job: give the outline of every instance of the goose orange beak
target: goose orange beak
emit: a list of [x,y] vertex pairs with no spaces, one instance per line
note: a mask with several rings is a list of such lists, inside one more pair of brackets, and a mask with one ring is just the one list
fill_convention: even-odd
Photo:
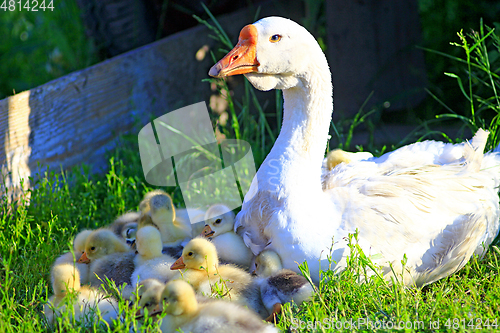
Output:
[[180,258],[175,261],[172,265],[170,269],[173,270],[181,269],[186,267],[186,265],[184,263],[182,255]]
[[84,252],[78,260],[77,262],[79,263],[83,263],[87,264],[90,263],[90,259],[87,256],[86,252]]
[[212,67],[209,72],[210,76],[221,78],[222,77],[253,72],[257,72],[260,64],[257,60],[256,53],[258,35],[257,28],[251,24],[244,27],[240,32],[238,44],[223,58]]
[[209,225],[206,225],[202,231],[201,235],[199,236],[203,237],[207,237],[206,238],[213,236],[215,232],[213,231]]

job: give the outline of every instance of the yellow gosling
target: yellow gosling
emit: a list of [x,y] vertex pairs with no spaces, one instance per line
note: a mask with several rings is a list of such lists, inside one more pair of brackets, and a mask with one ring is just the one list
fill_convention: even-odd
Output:
[[251,275],[245,271],[233,265],[227,264],[219,265],[217,251],[214,245],[209,241],[203,238],[195,238],[188,243],[184,249],[182,255],[171,267],[172,270],[183,269],[183,276],[184,280],[192,284],[197,293],[208,296],[219,294],[230,300],[246,305],[250,308],[258,312],[263,316],[267,313],[262,304],[257,286],[252,279]]
[[190,222],[188,221],[176,219],[176,211],[171,198],[166,192],[160,190],[156,190],[146,194],[140,205],[142,216],[139,222],[139,228],[148,225],[154,225],[160,232],[162,241],[164,245],[174,246],[179,244],[186,240],[190,240],[192,231]]
[[[65,313],[67,307],[72,305],[73,309],[69,313],[74,313],[75,319],[86,322],[92,314],[100,313],[102,320],[106,321],[108,324],[112,324],[112,320],[118,317],[118,304],[115,300],[88,286],[81,286],[79,272],[72,264],[64,263],[54,266],[52,271],[53,279],[54,294],[44,306],[44,313],[50,325],[54,325],[55,319],[63,313]],[[69,295],[74,294],[77,298],[75,299]]]
[[264,305],[270,314],[266,320],[271,321],[276,320],[275,316],[280,313],[282,304],[293,301],[299,305],[304,301],[308,300],[313,295],[313,289],[306,278],[288,269],[283,269],[281,259],[277,253],[271,250],[264,250],[256,257],[255,264],[255,272],[258,277],[257,281],[260,287],[261,297]]
[[221,333],[225,332],[260,333],[264,333],[279,332],[276,328],[272,326],[264,324],[260,318],[250,310],[236,304],[221,300],[215,300],[205,301],[202,303],[197,301],[193,288],[187,283],[181,280],[175,280],[168,283],[165,287],[161,295],[162,306],[167,314],[162,320],[161,328],[162,332],[167,333],[180,331],[185,332]]
[[216,248],[220,261],[235,264],[247,269],[250,267],[253,258],[253,254],[250,249],[246,246],[241,236],[237,235],[234,231],[235,214],[226,206],[221,204],[210,206],[205,215],[205,227],[203,231],[202,236],[206,237],[212,241]]
[[160,232],[152,226],[145,226],[138,230],[136,239],[137,251],[138,253],[134,260],[135,268],[131,280],[133,285],[145,279],[154,278],[164,283],[170,280],[181,277],[179,271],[173,271],[169,268],[176,260],[172,257],[162,253],[162,244]]
[[[88,237],[92,232],[92,230],[81,230],[75,237],[73,241],[73,252],[68,252],[62,255],[56,259],[53,266],[56,266],[65,263],[69,263],[74,264],[79,271],[80,279],[80,284],[83,285],[88,283],[89,270],[89,266],[86,264],[77,262],[78,260],[85,251],[85,242]],[[51,279],[54,290],[54,277],[51,271]]]

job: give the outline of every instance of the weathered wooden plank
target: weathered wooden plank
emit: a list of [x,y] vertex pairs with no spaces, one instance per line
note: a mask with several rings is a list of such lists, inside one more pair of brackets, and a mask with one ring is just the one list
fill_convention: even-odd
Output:
[[[21,179],[33,175],[38,162],[54,170],[65,169],[83,162],[89,164],[98,169],[105,165],[104,152],[112,147],[117,136],[131,128],[135,119],[140,119],[141,124],[175,109],[201,101],[209,101],[212,93],[208,84],[202,82],[213,62],[208,51],[203,59],[196,59],[195,54],[202,48],[210,50],[216,47],[215,41],[210,38],[208,29],[203,26],[198,26],[113,58],[83,70],[75,72],[28,91],[10,97],[0,101],[0,142],[3,146],[0,155],[0,163],[7,188],[19,185]],[[241,27],[253,21],[253,12],[244,10],[220,18],[220,22],[235,43]],[[261,16],[287,14],[293,6],[283,7],[273,1],[262,10]]]

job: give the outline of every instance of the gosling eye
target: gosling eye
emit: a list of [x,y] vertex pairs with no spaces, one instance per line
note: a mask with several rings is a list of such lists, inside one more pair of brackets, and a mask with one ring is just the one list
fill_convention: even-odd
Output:
[[192,256],[193,254],[193,252],[189,252],[188,255],[188,256]]
[[218,219],[213,223],[216,224],[220,224],[221,223],[221,219],[220,218]]
[[281,35],[277,34],[273,35],[269,38],[269,41],[275,43],[280,41],[282,37]]
[[91,246],[91,251],[95,251],[96,247],[94,245],[92,248]]

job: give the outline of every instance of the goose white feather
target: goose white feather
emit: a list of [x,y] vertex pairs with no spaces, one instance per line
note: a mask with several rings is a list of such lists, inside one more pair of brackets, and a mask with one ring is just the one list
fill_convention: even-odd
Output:
[[326,171],[322,165],[333,108],[331,76],[326,58],[312,35],[295,22],[280,17],[267,17],[243,28],[238,45],[212,68],[208,74],[219,77],[243,73],[254,87],[261,90],[283,89],[284,109],[282,129],[271,151],[259,169],[236,220],[235,228],[255,254],[267,248],[276,251],[282,259],[284,268],[298,271],[296,262],[307,261],[314,281],[318,282],[320,268],[326,270],[331,265],[326,256],[331,254],[333,269],[339,272],[345,268],[349,249],[345,238],[359,230],[358,242],[366,255],[378,255],[377,263],[388,276],[391,272],[390,265],[400,271],[403,254],[407,259],[404,275],[404,284],[422,286],[449,275],[463,267],[473,253],[483,254],[498,233],[499,225],[498,189],[500,182],[500,156],[498,152],[483,153],[488,133],[483,130],[478,131],[471,142],[454,145],[431,141],[420,142],[399,149],[380,157],[340,164],[331,171]]

